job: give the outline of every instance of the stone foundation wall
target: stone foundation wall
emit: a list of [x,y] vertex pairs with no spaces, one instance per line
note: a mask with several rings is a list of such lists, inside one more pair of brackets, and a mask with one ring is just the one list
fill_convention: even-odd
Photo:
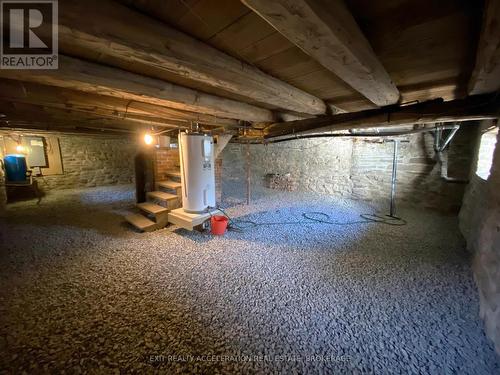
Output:
[[108,137],[65,135],[59,137],[64,174],[60,175],[47,176],[38,183],[42,190],[52,190],[74,188],[79,188],[132,183],[134,179],[134,157],[138,149],[136,143],[132,138],[126,137],[106,138]]
[[485,180],[473,173],[465,194],[462,208],[459,216],[460,228],[467,242],[468,249],[474,253],[473,271],[480,296],[480,316],[484,321],[486,334],[495,344],[497,351],[500,355],[500,146],[500,134],[497,138],[497,145],[494,152],[492,165],[489,178]]
[[[251,180],[254,185],[265,186],[265,175],[270,174],[290,174],[298,191],[308,191],[376,202],[387,202],[390,192],[392,165],[393,143],[384,142],[380,139],[352,138],[333,138],[329,139],[307,139],[267,145],[251,145]],[[434,138],[431,133],[407,135],[408,143],[401,143],[399,149],[397,189],[397,200],[399,204],[458,212],[466,185],[445,182],[440,176],[440,168],[436,160],[433,146]],[[449,166],[448,171],[449,176],[460,178],[467,178],[473,157],[474,144],[472,140],[477,137],[477,124],[468,124],[462,126],[452,142],[448,151]],[[223,152],[224,163],[223,172],[223,181],[244,192],[245,186],[246,145],[229,144]]]
[[[134,182],[134,157],[138,149],[134,139],[124,136],[109,137],[103,136],[75,135],[58,135],[62,161],[63,173],[55,175],[37,177],[39,189],[48,194],[52,191],[64,189],[92,187],[119,184],[128,184]],[[5,202],[5,190],[2,185],[2,197]],[[0,171],[2,181],[3,183],[3,171]],[[38,134],[43,137],[43,133]]]

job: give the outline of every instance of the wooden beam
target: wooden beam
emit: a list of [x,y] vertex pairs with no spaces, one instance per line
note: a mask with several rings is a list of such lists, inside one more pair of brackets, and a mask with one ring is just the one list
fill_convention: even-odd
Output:
[[204,93],[122,70],[77,59],[59,54],[59,70],[0,70],[0,77],[43,84],[82,91],[99,95],[106,95],[134,101],[144,102],[161,106],[171,107],[177,109],[203,113],[219,117],[238,119],[250,121],[270,121],[273,117],[271,111],[248,104]]
[[[124,129],[128,131],[140,132],[153,127],[158,128],[175,130],[188,128],[188,123],[184,121],[173,120],[153,119],[147,116],[135,115],[124,118],[112,113],[102,113],[102,110],[96,111],[88,111],[80,109],[68,109],[46,106],[38,104],[5,100],[0,97],[0,112],[6,116],[1,118],[0,122],[10,124],[37,125],[41,124],[85,128],[96,128],[104,130],[109,129],[115,131],[118,129]],[[211,131],[221,129],[216,125],[212,125],[202,124],[203,129]],[[227,132],[227,127],[222,129]]]
[[487,94],[444,102],[440,99],[412,105],[369,110],[315,118],[274,124],[267,127],[261,135],[268,138],[300,133],[336,131],[377,127],[386,127],[413,124],[493,119],[500,117],[500,98],[492,94]]
[[468,86],[469,94],[473,95],[478,94],[482,94],[496,91],[500,89],[500,0],[487,0],[485,6],[483,17],[483,24],[476,56],[476,63]]
[[67,125],[69,124],[55,124],[52,122],[37,122],[29,121],[29,122],[18,120],[20,121],[12,121],[7,124],[0,119],[0,133],[9,133],[19,131],[27,132],[28,134],[32,131],[34,135],[40,132],[46,133],[63,134],[76,134],[99,135],[112,135],[137,136],[136,131],[132,130],[117,128],[103,128],[97,127],[79,126],[75,124]]
[[129,101],[126,108],[129,113],[139,113],[143,112],[146,114],[158,116],[167,119],[185,120],[188,121],[199,122],[205,124],[215,125],[227,127],[241,127],[239,121],[232,119],[227,119],[205,114],[179,110],[167,107],[154,105],[142,102]]
[[101,122],[97,123],[90,122],[79,117],[66,117],[62,118],[51,116],[43,112],[20,113],[9,114],[8,119],[0,119],[0,129],[4,128],[17,127],[43,129],[63,128],[68,129],[99,129],[100,131],[104,131],[108,130],[114,132],[138,132],[145,131],[149,127],[127,127],[121,122],[114,122],[108,119],[103,119]]
[[325,114],[326,107],[322,100],[273,77],[264,73],[257,68],[234,58],[198,40],[169,27],[164,24],[117,3],[107,0],[68,0],[61,3],[59,9],[59,36],[60,50],[69,55],[98,61],[140,74],[146,74],[157,78],[170,80],[177,78],[214,88],[246,98],[251,102],[271,105],[280,108],[311,114]]
[[47,120],[81,124],[98,124],[103,127],[108,125],[125,127],[133,130],[135,129],[148,128],[152,126],[175,129],[188,127],[187,122],[170,121],[166,122],[151,120],[153,119],[140,117],[122,118],[118,117],[110,113],[104,113],[93,111],[89,111],[57,108],[44,106],[31,103],[16,102],[0,99],[0,111],[6,115],[5,120],[8,121],[16,120],[35,121]]
[[24,100],[18,100],[10,98],[0,97],[1,101],[12,104],[20,112],[30,108],[37,108],[44,111],[48,114],[55,114],[57,115],[70,114],[74,115],[74,120],[83,121],[100,121],[105,122],[109,119],[125,124],[137,126],[139,125],[148,126],[155,126],[165,128],[189,128],[189,123],[185,121],[173,120],[167,120],[149,116],[133,114],[126,114],[99,108],[82,108],[80,107],[74,108],[49,104],[40,103]]
[[398,90],[376,56],[370,45],[342,0],[241,0],[249,7],[275,28],[279,32],[326,68],[335,74],[378,106],[392,105],[398,102],[400,95]]
[[216,118],[212,116],[177,110],[150,104],[130,101],[114,97],[91,94],[62,88],[12,80],[0,79],[0,99],[12,102],[41,105],[48,107],[97,114],[118,119],[128,119],[140,122],[147,122],[161,124],[182,124],[186,126],[191,120],[204,124],[232,127],[240,126],[236,120]]

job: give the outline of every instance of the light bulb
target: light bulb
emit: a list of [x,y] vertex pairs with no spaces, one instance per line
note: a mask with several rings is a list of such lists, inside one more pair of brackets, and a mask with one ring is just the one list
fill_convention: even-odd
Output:
[[149,134],[145,134],[144,138],[144,142],[148,145],[151,145],[153,142],[153,137]]
[[16,147],[16,151],[20,153],[24,153],[25,151],[25,147],[21,145],[17,145]]

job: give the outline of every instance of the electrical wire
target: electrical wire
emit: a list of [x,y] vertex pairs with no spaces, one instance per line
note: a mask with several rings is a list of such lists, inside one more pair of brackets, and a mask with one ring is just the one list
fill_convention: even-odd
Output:
[[263,226],[286,225],[322,224],[342,226],[373,223],[395,226],[402,226],[407,225],[406,220],[394,216],[373,214],[360,214],[360,220],[348,221],[343,222],[331,220],[331,217],[327,213],[315,211],[301,213],[304,220],[297,221],[263,222],[259,223],[254,221],[237,219],[230,217],[220,206],[215,208],[228,218],[229,224],[228,229],[235,231],[242,232],[248,229]]

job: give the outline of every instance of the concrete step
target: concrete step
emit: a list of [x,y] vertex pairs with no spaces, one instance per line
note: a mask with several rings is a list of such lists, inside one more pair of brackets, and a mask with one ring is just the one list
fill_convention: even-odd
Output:
[[151,192],[147,192],[147,196],[152,199],[156,199],[156,200],[168,202],[169,201],[174,201],[180,198],[176,195],[169,193],[168,193],[161,191],[153,191]]
[[148,232],[157,229],[157,223],[156,223],[144,216],[140,214],[130,214],[126,216],[125,215],[125,220],[141,231]]
[[164,180],[166,181],[162,181],[158,182],[158,186],[164,188],[176,190],[182,187],[182,185],[180,182],[168,180]]
[[140,203],[136,205],[139,209],[155,216],[163,213],[167,213],[168,209],[162,206],[149,202],[143,202],[145,203]]

